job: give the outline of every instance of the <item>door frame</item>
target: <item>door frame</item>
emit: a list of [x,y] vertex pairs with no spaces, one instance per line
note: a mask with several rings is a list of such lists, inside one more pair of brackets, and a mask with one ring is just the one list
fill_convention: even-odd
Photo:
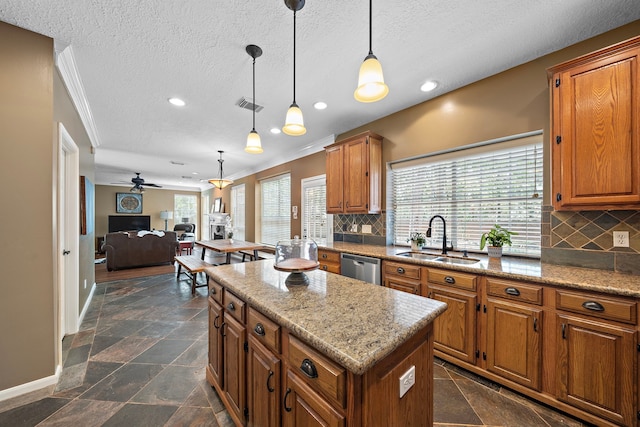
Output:
[[[59,347],[58,353],[61,358],[62,340],[65,335],[78,332],[79,308],[79,169],[79,151],[78,147],[62,123],[58,123],[58,172],[57,225],[57,250],[56,263],[58,271],[58,336],[56,342]],[[65,250],[70,251],[68,255],[62,255]]]

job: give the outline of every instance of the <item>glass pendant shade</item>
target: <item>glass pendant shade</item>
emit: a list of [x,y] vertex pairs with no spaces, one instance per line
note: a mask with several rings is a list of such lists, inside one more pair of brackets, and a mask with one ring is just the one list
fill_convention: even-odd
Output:
[[263,149],[261,145],[261,140],[259,134],[253,129],[248,135],[246,145],[244,151],[251,154],[259,154],[263,152]]
[[301,110],[296,103],[292,103],[287,112],[286,117],[285,124],[282,129],[284,133],[293,136],[298,136],[306,134],[306,129],[304,125],[303,115]]
[[384,83],[384,79],[381,64],[373,54],[369,54],[365,59],[360,68],[358,82],[358,86],[354,93],[354,98],[360,102],[374,102],[382,99],[388,94],[389,90],[388,86]]

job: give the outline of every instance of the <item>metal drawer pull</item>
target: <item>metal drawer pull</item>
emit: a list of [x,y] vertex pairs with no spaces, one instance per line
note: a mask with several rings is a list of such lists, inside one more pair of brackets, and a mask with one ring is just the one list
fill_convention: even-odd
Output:
[[269,374],[266,383],[267,390],[270,392],[274,392],[275,390],[274,388],[270,386],[270,380],[273,376],[275,371],[269,370]]
[[326,271],[328,267],[326,266],[328,265],[324,265],[322,266],[323,270],[325,270]]
[[327,258],[327,254],[322,254],[322,258],[325,259]]
[[582,304],[584,308],[589,310],[601,312],[605,310],[604,306],[601,304],[595,301],[587,301]]
[[564,323],[562,323],[561,328],[562,334],[562,338],[565,339],[566,339],[566,324]]
[[520,291],[516,288],[512,287],[508,287],[504,290],[506,294],[514,296],[520,296]]
[[216,329],[219,329],[220,327],[221,326],[217,324],[218,320],[220,317],[220,315],[216,315],[216,318],[215,316],[213,324]]
[[301,371],[310,378],[317,378],[318,376],[317,370],[313,362],[309,359],[305,358],[302,363],[300,367]]
[[289,388],[287,388],[283,400],[283,405],[286,412],[290,412],[292,411],[292,407],[287,407],[287,403],[286,402],[288,397],[292,390]]
[[221,326],[220,325],[221,335],[222,337],[226,337],[226,334],[224,332],[224,327],[226,324],[226,322],[223,322]]
[[405,272],[405,269],[401,267],[398,267],[397,269],[397,273],[402,274],[406,273]]
[[262,324],[261,323],[257,323],[254,329],[254,330],[256,334],[261,336],[265,336],[265,330]]
[[235,311],[235,306],[233,302],[232,302],[228,304],[227,309],[231,311]]
[[211,288],[210,291],[210,295],[212,296],[216,294],[216,292],[215,288]]
[[455,278],[451,276],[445,276],[444,280],[446,280],[444,281],[450,284],[455,284]]
[[537,332],[538,330],[538,319],[536,318],[534,318],[533,327],[534,332]]

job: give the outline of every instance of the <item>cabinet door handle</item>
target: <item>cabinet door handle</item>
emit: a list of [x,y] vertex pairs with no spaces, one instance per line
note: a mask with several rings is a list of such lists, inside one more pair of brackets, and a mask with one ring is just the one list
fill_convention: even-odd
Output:
[[455,284],[455,278],[451,276],[445,276],[444,280],[446,280],[444,281],[450,284]]
[[326,271],[328,267],[327,265],[323,265],[322,268],[322,269]]
[[310,359],[306,358],[305,358],[302,363],[300,367],[300,369],[307,377],[312,378],[316,378],[318,377],[317,370],[314,364]]
[[286,412],[291,412],[292,410],[292,408],[291,407],[287,407],[287,398],[291,392],[292,390],[289,388],[287,388],[286,392],[283,399],[283,405]]
[[274,388],[270,386],[270,381],[274,374],[274,371],[270,370],[269,369],[269,374],[266,381],[266,386],[268,391],[270,392],[274,392],[275,390]]
[[397,269],[397,273],[399,274],[403,274],[405,273],[405,269],[401,267],[398,267]]
[[227,309],[231,311],[235,311],[235,306],[233,302],[232,302],[228,304]]
[[220,317],[220,315],[216,315],[216,318],[215,316],[213,324],[216,329],[219,329],[220,327],[220,325],[218,325],[218,321]]
[[211,288],[210,291],[210,295],[212,296],[216,294],[216,292],[215,288]]
[[504,290],[506,294],[514,296],[520,296],[520,292],[517,288],[513,287],[508,287]]
[[260,336],[265,336],[265,330],[262,324],[261,323],[257,323],[254,329],[255,333]]
[[536,318],[534,318],[533,327],[534,332],[537,332],[538,330],[538,319]]
[[562,331],[562,338],[565,339],[566,339],[566,324],[562,323],[561,329]]
[[583,308],[593,311],[601,312],[605,310],[604,306],[601,304],[595,301],[587,301],[582,304]]
[[327,258],[327,254],[322,254],[322,258],[325,259]]

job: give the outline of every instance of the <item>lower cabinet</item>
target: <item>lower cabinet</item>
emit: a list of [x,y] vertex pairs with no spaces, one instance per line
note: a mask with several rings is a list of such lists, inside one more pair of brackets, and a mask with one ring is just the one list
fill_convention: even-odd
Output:
[[382,274],[383,286],[402,291],[419,295],[423,295],[423,290],[422,279],[425,275],[425,268],[414,264],[402,263],[383,260],[382,263]]
[[636,332],[630,328],[618,327],[588,320],[581,319],[568,315],[558,314],[556,324],[559,329],[557,350],[558,386],[558,398],[574,406],[624,426],[636,425],[634,374],[637,368]]
[[341,274],[341,263],[340,252],[337,252],[324,249],[318,249],[318,254],[319,268],[325,271],[332,272],[332,273]]
[[223,310],[221,306],[210,297],[209,300],[209,342],[208,365],[210,373],[216,383],[223,387],[223,377],[222,372],[223,360],[224,354],[223,356],[222,336],[220,330],[223,320]]
[[233,412],[238,420],[244,418],[244,411],[246,407],[245,380],[246,352],[245,354],[246,332],[245,327],[232,317],[225,313],[224,325],[222,330],[224,355],[224,392]]
[[247,384],[248,426],[275,427],[280,426],[281,363],[278,356],[264,346],[253,336],[249,336],[249,349],[247,371]]
[[282,426],[288,427],[301,426],[310,427],[319,426],[340,427],[345,426],[345,417],[338,412],[324,399],[309,386],[297,375],[288,369],[285,384],[285,391],[283,399],[284,413]]

